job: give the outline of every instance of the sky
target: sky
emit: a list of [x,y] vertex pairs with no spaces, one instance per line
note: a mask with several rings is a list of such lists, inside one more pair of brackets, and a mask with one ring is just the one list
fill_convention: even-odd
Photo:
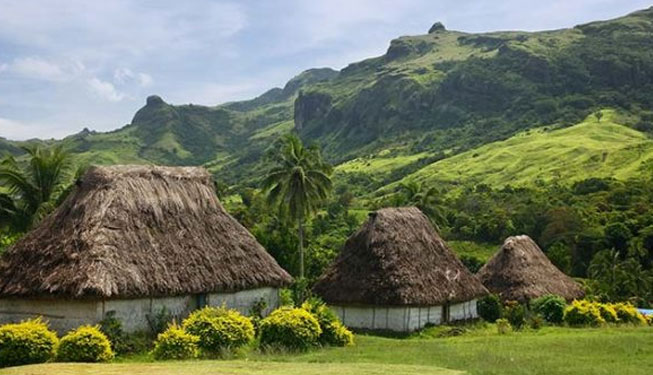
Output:
[[471,32],[503,30],[526,30],[531,31],[569,27],[594,20],[614,18],[653,5],[650,1],[627,0],[551,0],[547,1],[507,0],[331,0],[327,1],[287,0],[243,0],[237,1],[179,0],[0,0],[0,137],[18,140],[33,138],[61,138],[86,128],[99,131],[113,130],[129,123],[148,95],[157,94],[169,103],[215,105],[225,102],[252,98],[273,87],[281,87],[292,77],[304,70],[317,67],[343,68],[350,63],[383,54],[392,39],[405,35],[425,34],[433,22],[440,21],[449,29]]

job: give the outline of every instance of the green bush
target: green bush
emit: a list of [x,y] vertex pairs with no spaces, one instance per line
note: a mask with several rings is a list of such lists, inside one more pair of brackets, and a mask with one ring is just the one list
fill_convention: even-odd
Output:
[[620,323],[630,323],[640,325],[646,325],[647,323],[646,319],[631,303],[617,303],[612,305],[615,310]]
[[244,316],[235,310],[224,308],[206,307],[202,309],[194,312],[183,322],[183,327],[186,332],[199,337],[199,347],[209,353],[218,353],[225,349],[229,350],[238,348],[249,344],[254,338],[255,334],[254,327],[250,319]]
[[516,301],[507,301],[504,307],[504,316],[510,323],[512,327],[516,330],[520,330],[526,322],[526,311],[524,306]]
[[554,295],[546,295],[532,300],[532,307],[533,311],[544,319],[547,323],[559,324],[563,322],[564,311],[566,306],[566,302],[564,298]]
[[322,332],[319,338],[319,342],[323,345],[344,346],[353,345],[353,335],[339,320],[335,313],[322,301],[317,297],[310,298],[302,304],[301,308],[309,312],[317,319]]
[[0,367],[16,366],[20,365],[40,363],[46,362],[54,356],[56,346],[58,341],[56,333],[48,329],[48,325],[39,318],[28,320],[15,324],[7,324],[0,327]]
[[601,316],[605,322],[612,323],[616,323],[619,321],[617,313],[613,305],[611,304],[597,303],[595,304]]
[[175,324],[171,324],[167,330],[157,336],[152,354],[156,360],[183,360],[196,358],[199,354],[198,344],[199,342],[199,337],[185,332],[182,328]]
[[497,330],[500,335],[503,335],[509,333],[511,329],[511,326],[508,320],[503,318],[501,319],[497,319],[496,322]]
[[104,362],[113,359],[114,355],[110,342],[104,333],[101,332],[98,326],[94,326],[84,325],[66,334],[61,340],[57,348],[56,359],[62,362]]
[[312,314],[305,310],[300,308],[295,308],[283,307],[274,311],[266,318],[261,321],[261,344],[272,347],[279,346],[289,349],[296,350],[304,350],[316,345],[322,332],[318,321]]
[[477,309],[479,314],[481,318],[488,322],[494,322],[502,316],[502,306],[500,298],[496,294],[491,294],[482,298],[477,301]]
[[605,322],[596,304],[583,300],[576,300],[564,310],[564,321],[571,326],[596,326]]

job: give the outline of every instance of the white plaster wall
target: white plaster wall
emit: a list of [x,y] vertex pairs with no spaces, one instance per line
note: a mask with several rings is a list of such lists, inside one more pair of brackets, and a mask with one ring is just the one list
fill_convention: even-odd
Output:
[[243,314],[248,314],[252,306],[258,301],[262,299],[265,301],[267,306],[264,312],[264,316],[268,314],[273,310],[277,308],[279,304],[279,293],[278,289],[268,287],[248,290],[227,294],[211,294],[207,295],[206,303],[210,306],[220,306],[224,305],[237,310]]
[[450,307],[450,321],[466,320],[470,319],[474,319],[478,317],[476,309],[476,300],[468,301],[456,304],[452,304]]
[[[197,308],[197,296],[193,295],[173,297],[128,299],[116,299],[101,301],[58,300],[34,299],[0,299],[0,324],[20,321],[28,318],[40,316],[49,321],[51,328],[60,333],[64,333],[81,325],[88,324],[96,324],[110,312],[121,321],[123,328],[126,332],[144,331],[149,330],[148,315],[153,315],[161,311],[165,307],[168,313],[180,321]],[[210,306],[223,306],[236,309],[246,315],[253,304],[262,298],[266,301],[267,307],[263,314],[267,314],[279,306],[278,288],[259,288],[233,293],[210,294],[206,296],[206,304]]]
[[386,330],[401,332],[409,332],[423,328],[427,323],[436,324],[440,324],[442,320],[442,306],[427,306],[421,307],[395,306],[391,307],[377,306],[330,306],[346,326],[357,329]]
[[93,324],[102,319],[101,303],[96,301],[55,300],[49,299],[18,299],[8,298],[6,299],[0,299],[0,324],[12,323],[16,323],[26,319],[34,318],[40,316],[49,323],[51,328],[61,334],[85,324]]

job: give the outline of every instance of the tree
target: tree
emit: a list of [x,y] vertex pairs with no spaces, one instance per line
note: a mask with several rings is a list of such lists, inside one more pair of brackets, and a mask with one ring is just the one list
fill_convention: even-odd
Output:
[[447,221],[441,199],[442,195],[435,187],[426,188],[423,184],[418,183],[414,181],[410,181],[401,185],[400,187],[403,192],[408,203],[417,207],[429,217],[438,231],[440,230],[439,224],[447,224]]
[[278,206],[281,211],[285,211],[289,218],[297,223],[298,232],[299,276],[303,279],[305,275],[304,268],[304,221],[309,218],[311,214],[315,213],[327,197],[332,188],[331,173],[331,167],[323,161],[319,149],[315,147],[305,147],[297,136],[290,134],[281,138],[270,155],[274,165],[267,174],[262,184],[263,188],[267,195],[268,204],[272,206]]
[[69,154],[59,147],[43,148],[37,146],[23,148],[29,158],[25,164],[21,163],[12,156],[6,157],[0,164],[0,184],[8,192],[0,195],[0,225],[14,232],[19,232],[27,230],[55,207],[57,197],[62,192],[67,179],[70,166],[69,159]]

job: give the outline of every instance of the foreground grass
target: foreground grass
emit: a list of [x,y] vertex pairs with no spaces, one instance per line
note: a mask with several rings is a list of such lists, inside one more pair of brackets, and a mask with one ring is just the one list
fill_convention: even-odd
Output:
[[297,363],[239,361],[203,361],[144,363],[127,364],[123,363],[117,364],[54,364],[26,366],[7,369],[1,372],[2,374],[39,375],[71,375],[82,374],[105,375],[120,375],[124,374],[137,375],[167,375],[188,374],[199,375],[203,374],[228,375],[238,375],[242,374],[255,375],[336,375],[350,374],[371,375],[398,374],[415,375],[419,374],[430,375],[452,375],[463,374],[463,372],[425,366],[395,365],[389,364],[347,363]]
[[[434,328],[404,339],[360,335],[356,337],[357,345],[353,347],[317,350],[301,354],[281,354],[273,355],[251,352],[248,360],[168,362],[130,362],[107,364],[47,364],[4,369],[0,373],[17,375],[76,374],[111,375],[118,374],[253,374],[286,375],[339,374],[393,374],[441,374],[445,375],[462,374],[616,374],[633,375],[653,373],[653,327],[622,327],[587,329],[576,329],[551,327],[536,331],[519,332],[501,336],[497,334],[494,326],[481,326],[460,337],[437,338],[446,328]],[[148,357],[136,357],[131,360],[148,361]]]

